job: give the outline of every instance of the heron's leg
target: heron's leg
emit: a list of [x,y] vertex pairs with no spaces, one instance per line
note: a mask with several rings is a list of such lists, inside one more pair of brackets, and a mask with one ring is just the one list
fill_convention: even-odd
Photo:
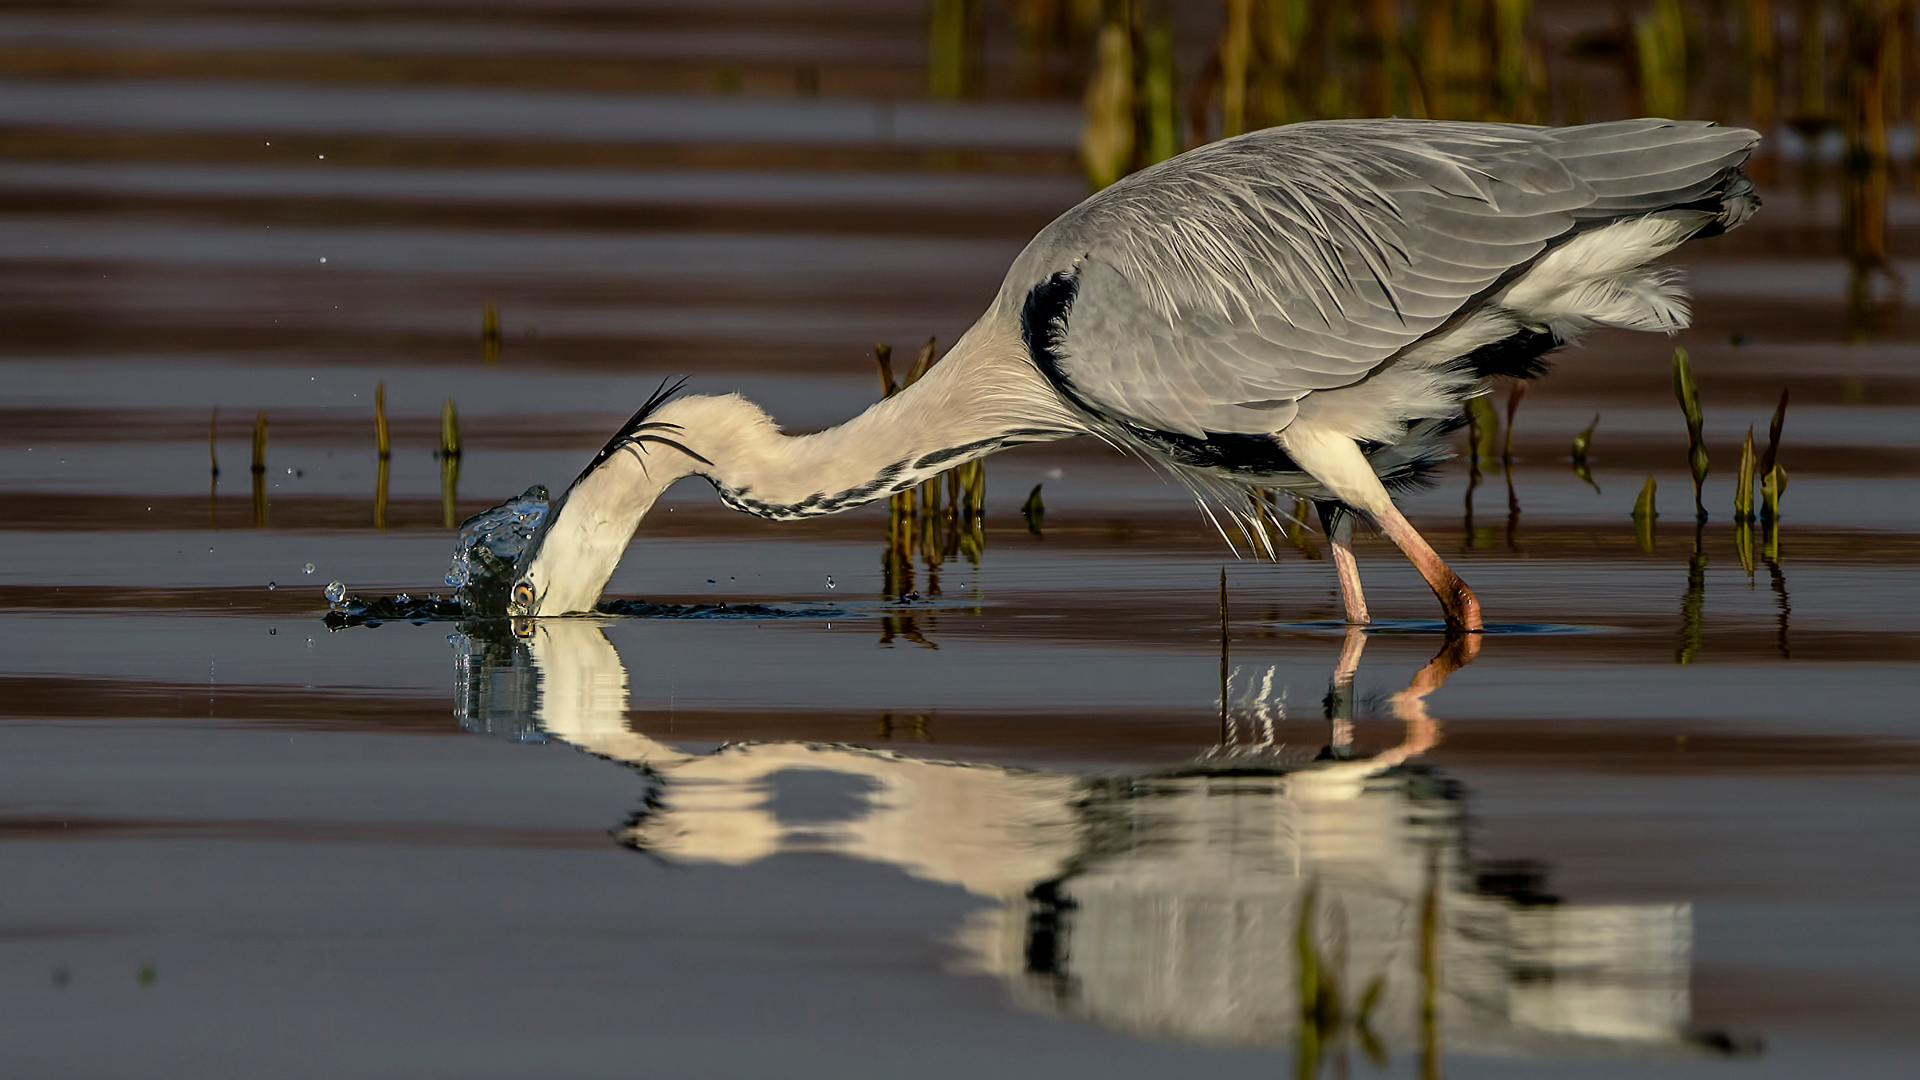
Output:
[[1355,558],[1351,546],[1353,514],[1336,502],[1316,502],[1316,509],[1331,551],[1337,573],[1346,620],[1349,624],[1364,625],[1370,621]]
[[1398,546],[1421,574],[1440,601],[1450,628],[1474,632],[1481,632],[1484,627],[1479,601],[1470,588],[1446,564],[1388,499],[1380,508],[1368,510],[1370,515],[1384,534]]
[[1321,430],[1298,420],[1276,436],[1291,457],[1338,499],[1366,513],[1389,539],[1401,549],[1435,592],[1451,629],[1478,632],[1484,628],[1479,604],[1471,590],[1447,566],[1397,509],[1359,446],[1352,438],[1337,432]]

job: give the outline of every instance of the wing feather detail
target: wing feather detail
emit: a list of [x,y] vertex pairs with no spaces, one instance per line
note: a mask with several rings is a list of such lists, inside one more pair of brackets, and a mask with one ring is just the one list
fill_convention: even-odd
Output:
[[1078,287],[1066,330],[1054,339],[1054,359],[1084,401],[1130,423],[1200,438],[1209,432],[1249,434],[1275,431],[1294,415],[1286,405],[1313,391],[1350,385],[1450,320],[1509,275],[1589,223],[1683,204],[1712,194],[1758,140],[1754,133],[1697,122],[1639,120],[1556,129],[1509,125],[1373,120],[1301,124],[1257,132],[1204,147],[1128,177],[1066,213],[1031,243],[1008,276],[1001,300],[1017,312],[1028,291],[1064,272]]

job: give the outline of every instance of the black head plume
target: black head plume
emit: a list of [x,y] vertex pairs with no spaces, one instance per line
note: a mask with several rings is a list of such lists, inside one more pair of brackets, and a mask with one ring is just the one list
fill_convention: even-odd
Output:
[[650,416],[680,391],[689,380],[685,377],[677,379],[667,379],[600,450],[569,487],[576,485],[616,453],[627,450],[640,458],[639,444],[649,442],[667,445],[709,466],[713,463],[670,436],[682,430],[678,425],[649,420]]

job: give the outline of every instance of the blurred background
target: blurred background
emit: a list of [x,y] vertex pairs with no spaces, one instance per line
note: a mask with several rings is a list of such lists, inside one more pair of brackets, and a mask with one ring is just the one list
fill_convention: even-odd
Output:
[[[1297,923],[1304,834],[1323,836],[1359,940],[1394,941],[1392,1068],[1439,1075],[1443,1027],[1460,1073],[1492,1077],[1908,1077],[1918,1072],[1914,775],[1920,772],[1920,374],[1903,299],[1916,259],[1920,4],[1890,0],[3,0],[0,4],[0,832],[0,1043],[9,1075],[823,1075],[1274,1075],[1344,1071],[1352,1031],[1346,914]],[[881,396],[876,346],[904,379],[966,330],[1032,233],[1093,190],[1191,146],[1274,123],[1378,114],[1562,124],[1654,113],[1756,126],[1763,212],[1736,233],[1682,249],[1697,322],[1676,340],[1610,331],[1561,356],[1553,377],[1476,400],[1454,464],[1406,509],[1508,629],[1437,691],[1431,594],[1384,541],[1360,540],[1377,633],[1356,676],[1320,538],[1274,517],[1278,560],[1234,561],[1180,488],[1087,440],[1016,449],[894,502],[791,525],[739,516],[687,483],[650,516],[609,591],[710,614],[722,602],[789,617],[569,620],[581,640],[489,641],[435,623],[326,631],[326,583],[367,594],[439,590],[458,520],[540,482],[558,490],[664,377],[751,396],[792,431],[833,425]],[[1407,737],[1414,766],[1315,807],[1279,780],[1216,800],[1211,777],[1282,743],[1294,759],[1388,752]],[[880,798],[931,774],[1043,791],[1001,832],[993,798]],[[1468,976],[1460,1028],[1415,1020],[1440,979],[1416,950],[1443,940]],[[626,690],[569,715],[535,686],[577,669]],[[1083,892],[1021,876],[1012,835],[1058,855]],[[667,745],[721,779],[662,792],[652,767]],[[1445,734],[1414,741],[1399,712],[1423,677]],[[1146,912],[1237,912],[1211,946]],[[844,784],[786,789],[807,754]],[[689,866],[652,836],[682,825]],[[486,715],[486,695],[548,709]]]
[[[82,434],[91,441],[177,441],[202,428],[243,461],[261,411],[271,412],[272,441],[368,443],[377,388],[397,447],[442,449],[450,409],[464,446],[564,452],[541,477],[554,483],[645,392],[615,375],[696,374],[696,390],[746,388],[801,430],[840,418],[872,398],[872,347],[951,342],[980,310],[1025,238],[1089,191],[1191,146],[1258,127],[1312,118],[1387,115],[1564,124],[1649,113],[1751,124],[1769,135],[1753,167],[1769,199],[1766,219],[1697,256],[1717,266],[1700,284],[1742,306],[1707,306],[1716,339],[1858,341],[1896,337],[1913,187],[1914,5],[1894,0],[1729,0],[1708,4],[1501,0],[1193,0],[860,0],[701,2],[349,0],[25,0],[0,7],[0,349],[48,380],[84,379],[89,400],[20,388],[6,415],[9,442]],[[379,525],[445,524],[525,486],[470,457],[451,474],[399,455]],[[375,484],[355,473],[265,489],[300,521],[366,516],[325,501]],[[35,512],[121,519],[127,506],[54,503]],[[275,379],[274,365],[323,365],[331,375]],[[231,513],[256,517],[230,470]],[[1763,276],[1742,262],[1756,256],[1792,266]]]

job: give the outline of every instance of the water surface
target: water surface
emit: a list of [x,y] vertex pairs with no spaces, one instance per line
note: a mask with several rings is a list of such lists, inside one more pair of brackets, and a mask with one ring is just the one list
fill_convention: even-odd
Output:
[[[1896,324],[1846,345],[1844,269],[1804,238],[1838,219],[1832,198],[1778,184],[1748,229],[1685,253],[1700,294],[1690,348],[1706,402],[1712,520],[1696,530],[1664,340],[1600,334],[1521,403],[1510,464],[1458,461],[1407,510],[1503,625],[1578,631],[1489,634],[1475,654],[1426,631],[1433,599],[1383,540],[1359,542],[1380,634],[1347,636],[1317,534],[1272,560],[1236,559],[1175,486],[1093,445],[1032,446],[988,461],[983,547],[888,572],[885,508],[783,526],[732,515],[692,484],[675,489],[642,529],[609,594],[668,606],[761,605],[814,617],[395,623],[327,630],[327,582],[367,595],[440,591],[456,520],[541,482],[558,490],[662,376],[755,397],[795,430],[829,425],[877,396],[870,346],[954,340],[1029,234],[1078,198],[1074,92],[1016,92],[1017,52],[994,53],[985,100],[925,102],[919,10],[800,4],[754,29],[725,12],[505,4],[459,18],[428,5],[348,23],[325,4],[238,3],[114,13],[41,9],[0,18],[0,302],[10,331],[0,349],[0,630],[0,1038],[11,1075],[559,1076],[1436,1075],[1487,1077],[1901,1077],[1920,1071],[1920,875],[1916,875],[1920,561],[1912,333]],[[1745,546],[1729,512],[1737,443],[1786,389],[1793,394],[1781,459],[1792,477],[1778,536]],[[435,457],[443,401],[456,401],[465,450],[454,476]],[[1644,546],[1627,514],[1650,474],[1664,515]],[[383,383],[394,452],[384,471],[374,455],[372,394]],[[1566,461],[1573,435],[1599,414],[1588,483]],[[585,85],[609,55],[637,71],[630,84]],[[503,48],[541,59],[507,82],[488,58]],[[1906,258],[1913,203],[1896,201],[1895,255]],[[1047,513],[1036,535],[1018,509],[1038,483]],[[264,411],[269,447],[256,484],[249,443]],[[1225,658],[1215,591],[1224,565],[1230,594]]]

